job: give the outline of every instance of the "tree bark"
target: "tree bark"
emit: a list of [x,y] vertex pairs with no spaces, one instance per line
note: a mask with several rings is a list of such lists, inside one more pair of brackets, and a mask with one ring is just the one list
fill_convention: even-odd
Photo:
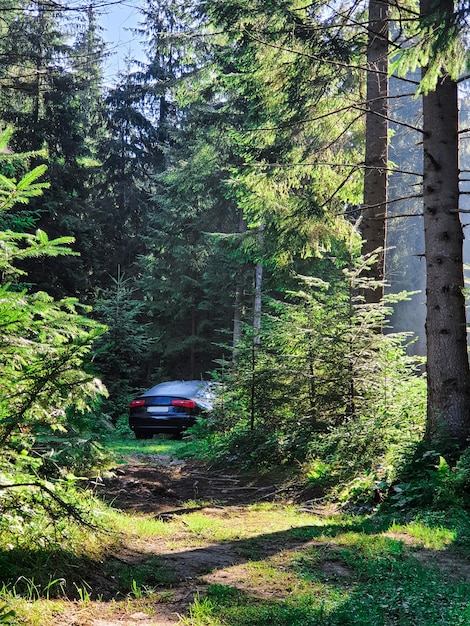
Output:
[[238,282],[235,288],[234,312],[233,321],[232,346],[232,363],[233,367],[236,367],[238,360],[239,350],[239,346],[241,338],[242,306],[242,285]]
[[[233,318],[232,353],[232,366],[235,368],[237,364],[239,351],[239,346],[242,334],[242,315],[243,293],[243,287],[241,279],[241,271],[238,269],[237,276],[237,283],[235,289],[234,316]],[[243,216],[243,212],[239,210],[238,221],[238,233],[244,233],[246,230],[246,223]]]
[[[253,324],[253,342],[254,346],[259,347],[261,340],[261,325],[262,303],[262,291],[263,267],[261,263],[257,262],[255,267],[254,286],[254,301]],[[257,238],[260,252],[263,245],[263,241],[264,237],[263,233],[265,225],[261,224],[258,229]]]
[[262,285],[263,267],[261,263],[257,263],[255,269],[254,305],[253,324],[253,344],[258,347],[261,342],[261,318],[262,296]]
[[[426,277],[426,328],[428,389],[426,438],[429,445],[456,445],[459,450],[466,447],[470,429],[470,375],[467,348],[463,266],[463,232],[459,211],[458,102],[456,83],[448,77],[439,80],[435,90],[423,96],[423,208],[425,237]],[[431,0],[420,0],[421,16],[428,15],[431,9]],[[448,11],[453,11],[453,0],[444,0],[439,3],[441,11],[446,4]]]
[[383,284],[385,269],[386,226],[388,162],[388,53],[389,7],[388,0],[369,0],[369,39],[367,51],[367,97],[364,196],[362,219],[363,254],[368,255],[379,249],[378,258],[369,274],[375,284],[363,292],[367,303],[378,303],[383,297]]
[[[254,281],[254,295],[253,318],[253,332],[252,355],[252,369],[251,392],[251,420],[250,429],[254,430],[256,409],[255,407],[256,401],[256,370],[257,354],[261,344],[261,329],[262,307],[262,291],[263,269],[262,264],[258,261],[255,266]],[[261,254],[261,250],[263,243],[263,237],[264,226],[262,223],[258,229],[257,239],[258,239],[259,251]]]

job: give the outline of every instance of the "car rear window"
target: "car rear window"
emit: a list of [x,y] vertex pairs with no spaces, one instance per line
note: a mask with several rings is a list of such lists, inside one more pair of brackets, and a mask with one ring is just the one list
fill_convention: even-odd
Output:
[[194,397],[206,386],[206,383],[199,381],[178,381],[176,382],[169,382],[161,383],[142,394],[147,396],[156,395],[181,396]]

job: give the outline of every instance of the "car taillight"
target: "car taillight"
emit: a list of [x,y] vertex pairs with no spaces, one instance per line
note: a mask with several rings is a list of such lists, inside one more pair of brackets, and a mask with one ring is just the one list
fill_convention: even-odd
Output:
[[143,399],[134,399],[136,400],[132,400],[130,404],[130,408],[140,407],[141,406],[145,405],[145,400]]
[[170,403],[174,406],[191,409],[195,407],[195,403],[193,400],[179,399],[175,399]]

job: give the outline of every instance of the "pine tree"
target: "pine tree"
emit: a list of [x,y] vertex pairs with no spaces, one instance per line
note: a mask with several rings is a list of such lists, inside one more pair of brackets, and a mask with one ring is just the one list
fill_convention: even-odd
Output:
[[426,438],[429,445],[453,455],[466,447],[470,426],[469,405],[470,377],[468,360],[463,270],[463,233],[459,210],[459,160],[457,79],[465,64],[467,47],[464,40],[468,8],[455,9],[453,1],[435,2],[431,0],[420,0],[420,19],[412,21],[413,44],[404,49],[395,64],[401,72],[421,66],[422,76],[419,90],[423,96],[423,212],[426,268],[426,330],[428,397]]
[[[65,258],[54,264],[45,257],[36,263],[25,266],[32,282],[58,296],[84,294],[90,291],[90,280],[94,267],[92,236],[95,231],[93,211],[93,187],[98,169],[97,150],[100,134],[97,129],[104,128],[101,87],[101,68],[103,45],[96,30],[92,12],[88,12],[82,23],[63,13],[60,6],[38,3],[37,14],[28,7],[18,13],[17,25],[12,24],[9,42],[11,58],[22,58],[21,75],[14,64],[8,70],[14,76],[1,92],[11,96],[0,101],[0,118],[13,122],[16,128],[15,145],[23,149],[44,148],[44,153],[36,155],[37,162],[45,162],[48,166],[48,177],[51,184],[40,204],[31,203],[31,209],[39,218],[35,223],[53,236],[67,234],[75,237],[77,250],[82,257]],[[72,23],[75,27],[76,42],[66,34]]]
[[[14,437],[19,438],[23,432],[33,436],[42,425],[65,429],[67,422],[67,409],[74,407],[83,410],[104,391],[100,383],[89,366],[89,355],[94,342],[105,329],[82,314],[78,301],[72,298],[55,300],[45,292],[32,292],[20,287],[25,273],[18,266],[18,262],[26,258],[39,258],[46,256],[57,258],[71,253],[70,245],[74,240],[69,237],[50,239],[44,231],[37,230],[35,234],[1,231],[0,238],[3,254],[0,263],[1,282],[0,287],[0,318],[1,335],[0,384],[2,391],[0,414],[0,443],[2,448]],[[0,211],[7,211],[16,203],[26,203],[42,194],[48,183],[39,182],[45,171],[45,166],[37,166],[18,179],[0,175]],[[0,149],[5,148],[9,133],[0,135]],[[13,159],[9,154],[0,158],[2,162]],[[25,162],[26,155],[16,155],[19,160]]]

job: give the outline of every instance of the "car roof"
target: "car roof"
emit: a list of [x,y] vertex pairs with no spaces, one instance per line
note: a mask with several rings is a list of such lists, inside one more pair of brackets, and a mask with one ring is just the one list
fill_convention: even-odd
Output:
[[192,380],[190,381],[169,381],[161,383],[144,392],[143,396],[155,395],[174,396],[183,396],[192,397],[197,395],[199,391],[209,385],[208,381]]

